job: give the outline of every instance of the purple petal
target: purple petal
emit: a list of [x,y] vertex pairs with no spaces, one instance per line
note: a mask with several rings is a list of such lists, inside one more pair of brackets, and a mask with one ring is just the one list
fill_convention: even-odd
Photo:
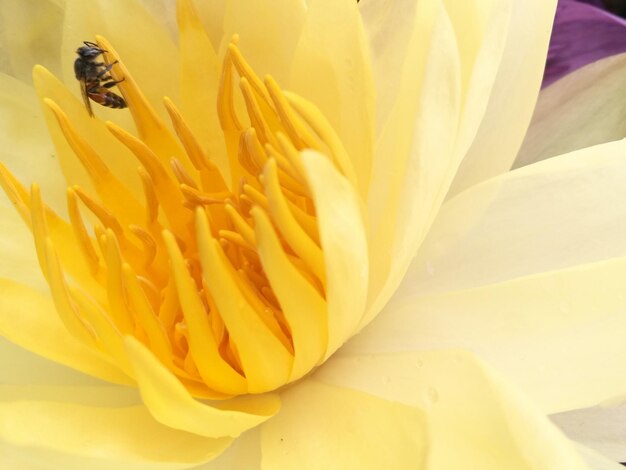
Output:
[[547,86],[567,74],[585,65],[611,55],[626,52],[626,21],[590,4],[594,0],[587,0],[587,4],[573,0],[559,0],[542,86]]

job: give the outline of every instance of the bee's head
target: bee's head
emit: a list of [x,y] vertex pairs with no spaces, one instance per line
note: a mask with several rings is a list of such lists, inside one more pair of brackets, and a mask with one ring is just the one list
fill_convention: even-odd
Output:
[[106,51],[102,49],[96,44],[91,42],[85,41],[84,43],[85,45],[78,48],[76,52],[80,57],[87,58],[94,58]]

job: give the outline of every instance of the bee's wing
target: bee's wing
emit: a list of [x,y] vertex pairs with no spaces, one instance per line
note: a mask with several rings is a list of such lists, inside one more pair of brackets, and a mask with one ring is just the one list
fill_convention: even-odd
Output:
[[80,80],[79,81],[81,90],[82,98],[90,116],[93,117],[93,114],[90,101],[87,92],[87,85],[86,80],[82,79]]

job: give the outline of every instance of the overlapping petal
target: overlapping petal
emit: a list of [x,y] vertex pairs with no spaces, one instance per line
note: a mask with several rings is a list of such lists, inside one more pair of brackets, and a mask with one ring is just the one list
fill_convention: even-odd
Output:
[[[626,391],[626,384],[620,371],[626,356],[619,333],[624,329],[624,281],[626,273],[623,208],[614,203],[623,189],[624,155],[626,140],[588,149],[530,166],[487,182],[458,196],[447,204],[430,234],[436,238],[425,243],[398,293],[379,317],[339,353],[348,355],[388,351],[407,351],[446,347],[458,347],[473,351],[504,372],[510,380],[519,384],[549,412],[591,405]],[[505,199],[507,210],[496,209]]]
[[526,399],[510,388],[497,376],[468,353],[452,351],[439,352],[361,355],[331,359],[315,376],[315,380],[351,388],[386,399],[421,409],[425,416],[425,431],[428,435],[426,468],[440,469],[461,468],[469,462],[477,468],[486,469],[517,468],[531,468],[551,470],[555,468],[581,469],[585,468],[570,442]]
[[581,68],[542,90],[530,125],[526,137],[515,162],[515,166],[519,167],[579,149],[619,139],[626,137],[626,102],[615,98],[621,96],[626,86],[626,54],[619,54],[593,63]]

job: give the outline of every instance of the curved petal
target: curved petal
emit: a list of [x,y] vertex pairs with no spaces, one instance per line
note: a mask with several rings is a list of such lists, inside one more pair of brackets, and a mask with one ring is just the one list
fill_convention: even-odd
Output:
[[[429,438],[427,468],[438,469],[466,468],[469,462],[473,468],[497,470],[501,469],[526,468],[551,470],[559,468],[585,469],[573,445],[523,396],[490,371],[470,354],[456,351],[434,352],[345,357],[331,359],[313,376],[318,380],[340,386],[349,387],[406,405],[419,407],[425,411]],[[341,416],[342,411],[337,411],[337,416]]]
[[237,437],[243,432],[258,425],[276,413],[280,407],[280,401],[276,396],[268,394],[262,395],[251,395],[241,399],[211,404],[204,404],[195,400],[175,376],[161,364],[151,352],[137,340],[128,336],[125,341],[127,353],[134,370],[138,386],[144,402],[155,419],[169,427],[212,438],[220,438],[226,436]]
[[413,262],[408,275],[411,280],[404,286],[413,292],[429,293],[465,289],[527,275],[623,256],[626,252],[626,205],[622,203],[626,198],[626,159],[626,139],[581,150],[519,169],[468,190],[446,203]]
[[375,92],[364,31],[356,3],[351,0],[317,0],[310,3],[291,66],[290,78],[285,87],[315,104],[327,119],[345,147],[355,170],[360,194],[365,198],[371,177],[374,134],[374,100]]
[[312,379],[307,379],[284,393],[281,413],[261,427],[262,469],[286,469],[351,468],[368,469],[391,468],[421,468],[426,459],[427,448],[424,417],[417,408],[400,404],[350,389],[324,384]]
[[557,0],[514,0],[506,44],[496,79],[485,114],[476,136],[460,167],[449,193],[453,195],[475,184],[509,170],[519,149],[531,118],[541,83],[552,23]]
[[463,348],[471,351],[494,366],[513,383],[517,384],[547,412],[551,413],[593,405],[617,395],[626,393],[626,378],[622,372],[626,357],[626,346],[623,341],[623,332],[626,327],[626,257],[566,270],[540,274],[480,288],[428,296],[407,295],[394,299],[372,324],[342,350],[343,354],[365,354],[375,352],[408,351],[448,348]]
[[182,469],[210,460],[227,448],[232,439],[211,439],[171,429],[156,422],[143,406],[117,407],[96,407],[56,402],[22,400],[11,402],[0,402],[0,463],[5,469],[7,462],[25,462],[44,463],[50,468],[104,470],[114,468],[127,470]]
[[302,160],[317,212],[317,219],[326,270],[328,314],[328,346],[325,357],[329,356],[341,346],[354,332],[364,312],[367,293],[369,268],[366,237],[360,210],[359,200],[355,189],[335,168],[326,157],[312,151],[303,151]]
[[407,58],[402,70],[397,99],[389,113],[388,120],[377,141],[368,202],[369,236],[371,265],[370,296],[367,315],[363,321],[364,325],[378,312],[398,285],[417,247],[423,238],[429,222],[441,202],[458,163],[453,154],[454,139],[449,138],[456,133],[460,110],[460,66],[454,34],[449,18],[439,0],[418,2],[413,20],[415,24],[406,49]]
[[111,382],[127,384],[131,381],[121,372],[101,355],[80,343],[66,330],[57,313],[51,298],[31,288],[0,278],[0,334],[20,346],[35,353],[85,373]]
[[626,137],[626,100],[620,99],[626,86],[626,53],[601,60],[575,71],[542,91],[524,142],[515,162],[515,167],[520,167],[558,155],[593,145],[620,139]]

